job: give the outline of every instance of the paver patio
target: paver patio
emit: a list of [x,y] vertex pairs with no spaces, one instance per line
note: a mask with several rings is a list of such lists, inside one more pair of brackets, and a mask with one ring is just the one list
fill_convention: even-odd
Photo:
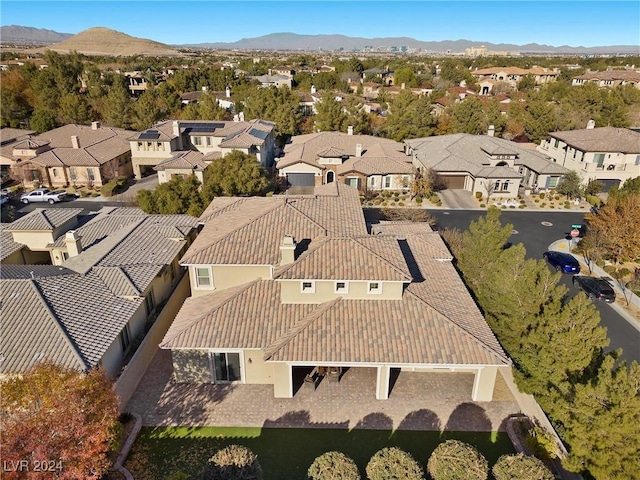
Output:
[[353,368],[346,371],[338,384],[325,379],[316,387],[303,385],[292,398],[274,398],[272,385],[211,384],[195,385],[172,382],[171,352],[159,350],[127,406],[127,411],[140,414],[145,426],[221,426],[351,428],[475,431],[487,431],[504,430],[504,419],[521,411],[500,374],[497,378],[493,402],[472,402],[471,395],[474,375],[465,373],[400,373],[388,400],[375,400],[376,369],[370,368]]

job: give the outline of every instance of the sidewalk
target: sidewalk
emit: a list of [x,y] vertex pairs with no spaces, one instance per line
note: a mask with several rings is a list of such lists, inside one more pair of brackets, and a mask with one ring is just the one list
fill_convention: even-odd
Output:
[[[640,332],[640,298],[628,291],[623,292],[621,287],[616,281],[611,279],[610,275],[598,266],[592,263],[591,270],[594,274],[612,281],[609,282],[616,293],[616,302],[609,305],[613,309],[630,324]],[[585,258],[571,251],[571,244],[572,240],[560,239],[549,245],[548,250],[569,253],[575,257],[587,272],[589,271],[588,263]],[[631,295],[630,306],[625,299],[629,297]]]

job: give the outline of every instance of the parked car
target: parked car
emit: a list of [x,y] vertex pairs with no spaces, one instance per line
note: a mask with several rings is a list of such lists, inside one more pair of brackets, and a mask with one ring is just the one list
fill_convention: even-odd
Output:
[[550,265],[558,271],[562,271],[564,273],[575,274],[580,273],[580,265],[576,258],[567,253],[554,251],[548,251],[543,254],[543,258],[548,261]]
[[25,204],[28,204],[34,202],[48,202],[49,204],[53,204],[62,201],[66,198],[66,190],[60,190],[52,191],[47,188],[40,188],[24,194],[20,197],[20,201]]
[[4,193],[0,193],[0,205],[4,205],[8,203],[9,203],[9,196]]
[[588,296],[593,299],[596,299],[604,301],[608,303],[614,303],[616,296],[614,290],[607,280],[603,278],[597,278],[586,276],[577,275],[573,277],[573,285],[584,292]]

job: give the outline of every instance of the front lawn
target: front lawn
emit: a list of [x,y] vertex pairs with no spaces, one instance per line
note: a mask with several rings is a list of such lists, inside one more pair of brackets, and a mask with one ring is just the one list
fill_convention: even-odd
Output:
[[266,480],[304,480],[309,466],[318,455],[331,450],[341,451],[354,459],[364,477],[364,469],[372,455],[382,447],[395,446],[410,452],[424,469],[429,456],[438,444],[447,439],[458,439],[476,446],[492,466],[501,454],[515,452],[506,432],[444,432],[399,430],[392,433],[387,430],[370,430],[274,428],[170,427],[157,428],[145,427],[141,432],[124,466],[131,472],[136,480],[162,480],[176,472],[185,472],[192,480],[200,480],[207,461],[219,448],[236,443],[247,447],[257,454]]

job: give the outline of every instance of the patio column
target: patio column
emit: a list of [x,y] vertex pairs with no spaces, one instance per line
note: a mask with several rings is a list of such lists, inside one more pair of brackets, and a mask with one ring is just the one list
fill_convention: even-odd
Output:
[[484,367],[480,367],[476,372],[473,386],[472,397],[472,401],[492,401],[497,371],[497,367],[493,366],[488,366]]
[[289,398],[293,397],[293,386],[292,367],[284,363],[273,363],[274,397],[277,398]]
[[390,367],[386,365],[377,366],[376,398],[377,399],[388,399],[389,395],[390,368]]

